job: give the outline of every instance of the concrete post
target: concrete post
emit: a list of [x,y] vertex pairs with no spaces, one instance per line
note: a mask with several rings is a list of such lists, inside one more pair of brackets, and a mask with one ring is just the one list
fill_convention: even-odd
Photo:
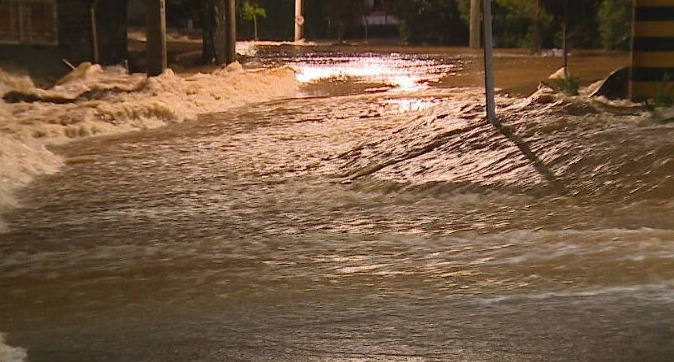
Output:
[[629,89],[630,97],[634,100],[639,101],[660,96],[667,97],[674,97],[674,0],[634,0],[634,17]]

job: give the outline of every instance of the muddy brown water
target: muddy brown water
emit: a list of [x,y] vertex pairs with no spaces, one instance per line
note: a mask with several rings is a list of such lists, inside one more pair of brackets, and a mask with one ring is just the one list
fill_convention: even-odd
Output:
[[[496,360],[513,361],[669,361],[674,355],[674,312],[673,127],[651,121],[638,110],[617,110],[575,101],[557,104],[527,103],[521,98],[498,98],[504,120],[566,187],[556,191],[512,142],[483,121],[479,90],[454,88],[474,75],[475,54],[430,55],[419,58],[398,52],[396,56],[368,54],[368,64],[382,65],[378,59],[395,60],[394,69],[449,69],[458,76],[444,76],[422,89],[400,90],[378,78],[365,80],[343,75],[306,85],[304,96],[255,105],[156,130],[82,140],[54,149],[68,160],[62,173],[40,178],[20,194],[24,207],[4,216],[12,230],[0,236],[0,328],[9,344],[27,349],[29,361],[356,361]],[[507,76],[500,87],[556,69],[559,59],[507,55],[500,65]],[[349,64],[361,54],[329,50],[310,54],[294,66]],[[606,58],[588,58],[586,69],[589,75]]]

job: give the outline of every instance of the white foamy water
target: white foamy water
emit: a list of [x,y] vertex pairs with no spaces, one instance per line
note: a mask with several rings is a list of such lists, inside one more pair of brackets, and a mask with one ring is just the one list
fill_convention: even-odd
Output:
[[672,290],[673,286],[658,284],[653,285],[645,284],[647,285],[627,286],[602,288],[582,291],[564,292],[547,292],[535,294],[513,294],[477,299],[476,301],[487,305],[499,303],[516,303],[521,301],[532,300],[565,299],[563,298],[574,299],[591,298],[593,297],[611,295],[627,295],[644,300],[649,299],[657,300],[669,303],[674,303],[674,294]]
[[1,332],[0,334],[0,362],[21,362],[26,360],[27,355],[26,351],[22,348],[18,347],[14,347],[6,344],[4,336]]
[[[35,140],[29,139],[24,139],[17,135],[7,134],[2,134],[0,137],[0,160],[2,167],[0,167],[0,212],[9,208],[17,206],[17,202],[13,195],[14,191],[29,183],[35,175],[52,173],[57,171],[62,164],[62,159],[46,149],[45,145]],[[0,231],[2,231],[4,226],[0,219]]]
[[50,89],[38,89],[28,77],[9,74],[0,70],[0,94],[15,101],[11,103],[0,100],[0,190],[0,213],[17,204],[12,192],[25,185],[38,175],[56,172],[63,162],[48,150],[46,146],[95,135],[154,128],[170,123],[196,119],[199,114],[218,112],[252,103],[278,98],[294,96],[297,92],[298,86],[293,70],[287,67],[256,71],[244,71],[238,63],[208,74],[199,73],[191,76],[176,75],[170,69],[160,76],[148,79],[144,74],[128,74],[123,68],[115,67],[104,68],[84,62]]

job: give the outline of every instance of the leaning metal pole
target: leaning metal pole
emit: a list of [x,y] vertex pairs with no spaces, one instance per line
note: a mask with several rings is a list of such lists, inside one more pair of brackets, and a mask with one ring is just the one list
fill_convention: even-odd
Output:
[[549,181],[553,188],[556,192],[563,195],[567,193],[565,186],[559,181],[554,173],[532,150],[525,140],[518,136],[510,127],[502,125],[500,121],[496,119],[495,106],[493,60],[492,18],[491,15],[491,0],[484,0],[484,54],[485,76],[486,111],[488,121],[503,135],[516,145],[524,156],[531,161],[533,166],[545,179]]
[[484,56],[485,78],[486,110],[489,123],[496,124],[495,104],[494,85],[493,62],[493,50],[492,27],[491,4],[491,0],[484,0],[484,22],[483,20],[484,28]]
[[565,79],[569,80],[568,59],[568,0],[564,0],[564,11],[563,34],[563,63],[564,73]]

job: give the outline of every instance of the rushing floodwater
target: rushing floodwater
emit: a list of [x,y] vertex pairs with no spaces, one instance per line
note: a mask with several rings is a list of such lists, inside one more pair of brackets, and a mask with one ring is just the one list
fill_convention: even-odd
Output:
[[[508,138],[482,119],[481,97],[477,91],[434,87],[444,75],[463,71],[460,57],[342,56],[320,53],[293,61],[306,82],[304,97],[264,103],[150,131],[88,139],[57,148],[68,163],[61,173],[40,178],[20,195],[24,207],[5,215],[11,231],[0,235],[0,328],[8,345],[24,348],[30,361],[341,361],[346,360],[457,361],[670,361],[674,356],[674,128],[649,121],[640,111],[610,108],[579,101],[551,105],[519,99],[499,99],[503,121],[517,136]],[[359,64],[376,68],[376,77],[363,79],[369,74]]]

